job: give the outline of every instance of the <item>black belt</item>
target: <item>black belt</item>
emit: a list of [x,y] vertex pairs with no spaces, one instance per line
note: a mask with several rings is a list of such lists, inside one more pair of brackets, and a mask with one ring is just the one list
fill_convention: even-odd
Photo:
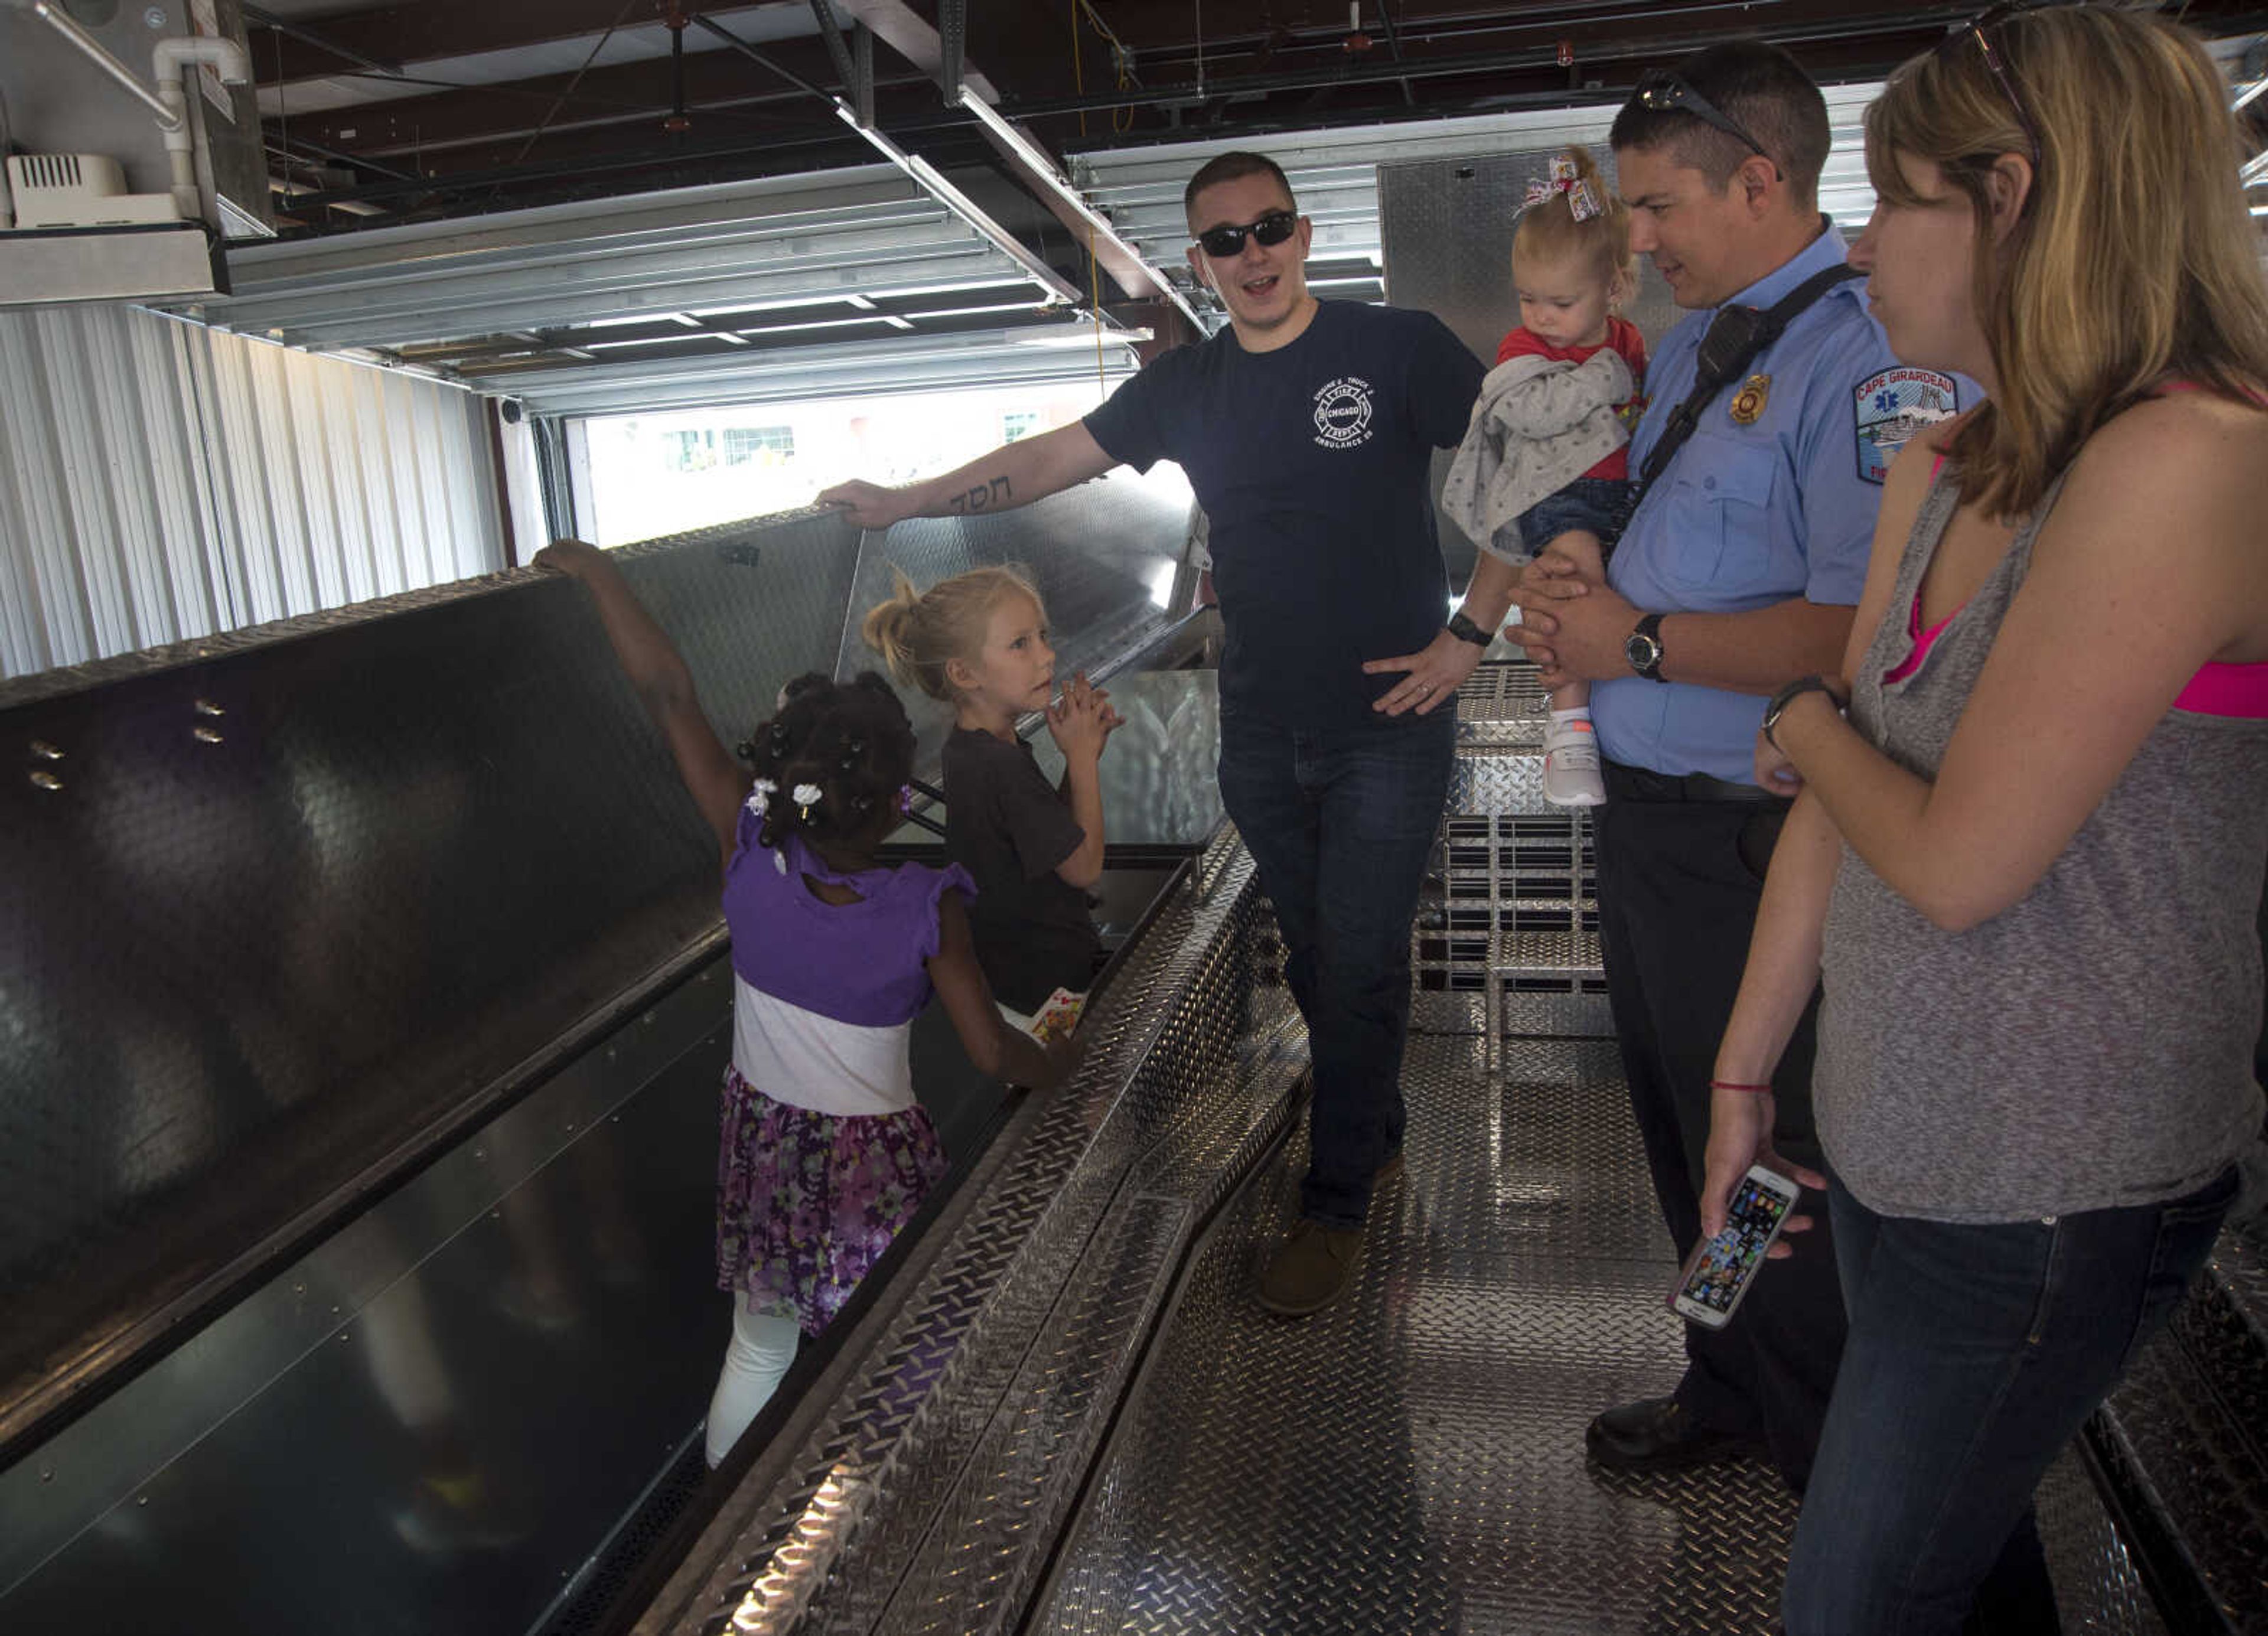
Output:
[[1602,761],[1602,782],[1611,799],[1648,802],[1732,802],[1785,804],[1787,800],[1756,785],[1727,781],[1703,772],[1674,775]]

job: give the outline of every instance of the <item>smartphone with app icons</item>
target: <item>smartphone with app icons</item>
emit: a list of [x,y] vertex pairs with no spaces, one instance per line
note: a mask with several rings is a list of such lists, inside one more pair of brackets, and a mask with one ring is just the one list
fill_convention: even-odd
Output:
[[1682,1317],[1707,1328],[1719,1329],[1727,1323],[1764,1261],[1797,1199],[1799,1189],[1794,1182],[1760,1165],[1750,1168],[1734,1190],[1725,1227],[1697,1247],[1683,1269],[1668,1303]]

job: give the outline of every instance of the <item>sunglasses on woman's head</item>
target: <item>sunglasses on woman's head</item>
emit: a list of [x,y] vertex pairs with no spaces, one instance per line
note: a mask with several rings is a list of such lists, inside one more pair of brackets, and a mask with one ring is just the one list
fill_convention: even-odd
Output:
[[1292,235],[1299,219],[1295,210],[1279,210],[1270,211],[1248,225],[1213,226],[1195,236],[1197,241],[1207,255],[1215,259],[1229,259],[1242,253],[1248,234],[1263,247],[1280,245]]
[[1740,141],[1759,157],[1772,158],[1761,144],[1745,129],[1715,106],[1681,76],[1669,70],[1655,70],[1640,78],[1632,98],[1640,106],[1655,112],[1681,111]]
[[1998,4],[1950,32],[1936,50],[1940,60],[1948,58],[1952,53],[1973,41],[1999,86],[2029,143],[2030,158],[2036,173],[2042,168],[2043,148],[2039,134],[2005,60],[1992,40],[1992,31],[2019,12],[2034,8],[2027,4]]

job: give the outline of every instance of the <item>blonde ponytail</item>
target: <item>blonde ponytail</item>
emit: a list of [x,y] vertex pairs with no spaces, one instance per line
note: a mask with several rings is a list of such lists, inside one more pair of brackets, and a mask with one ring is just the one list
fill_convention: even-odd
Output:
[[943,697],[923,680],[909,645],[909,629],[920,608],[919,593],[902,570],[892,566],[892,597],[871,608],[862,623],[861,632],[865,644],[881,657],[891,677],[903,686],[918,687],[933,696]]
[[979,568],[943,580],[920,593],[902,571],[893,567],[893,596],[869,610],[861,625],[862,638],[883,659],[894,680],[950,704],[955,696],[945,670],[950,660],[974,660],[981,654],[992,611],[1009,595],[1020,594],[1042,606],[1031,579],[1015,567]]

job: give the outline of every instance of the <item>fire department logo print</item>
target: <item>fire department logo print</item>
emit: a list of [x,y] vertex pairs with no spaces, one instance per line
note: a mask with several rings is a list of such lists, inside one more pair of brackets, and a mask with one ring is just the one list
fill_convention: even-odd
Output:
[[1368,440],[1372,434],[1373,408],[1370,385],[1360,378],[1347,377],[1332,380],[1316,392],[1313,414],[1316,444],[1323,448],[1344,449],[1355,447]]
[[1949,375],[1925,369],[1900,366],[1872,375],[1854,387],[1858,470],[1862,479],[1879,484],[1884,481],[1889,465],[1905,443],[1924,428],[1951,416],[1957,409],[1957,385]]

